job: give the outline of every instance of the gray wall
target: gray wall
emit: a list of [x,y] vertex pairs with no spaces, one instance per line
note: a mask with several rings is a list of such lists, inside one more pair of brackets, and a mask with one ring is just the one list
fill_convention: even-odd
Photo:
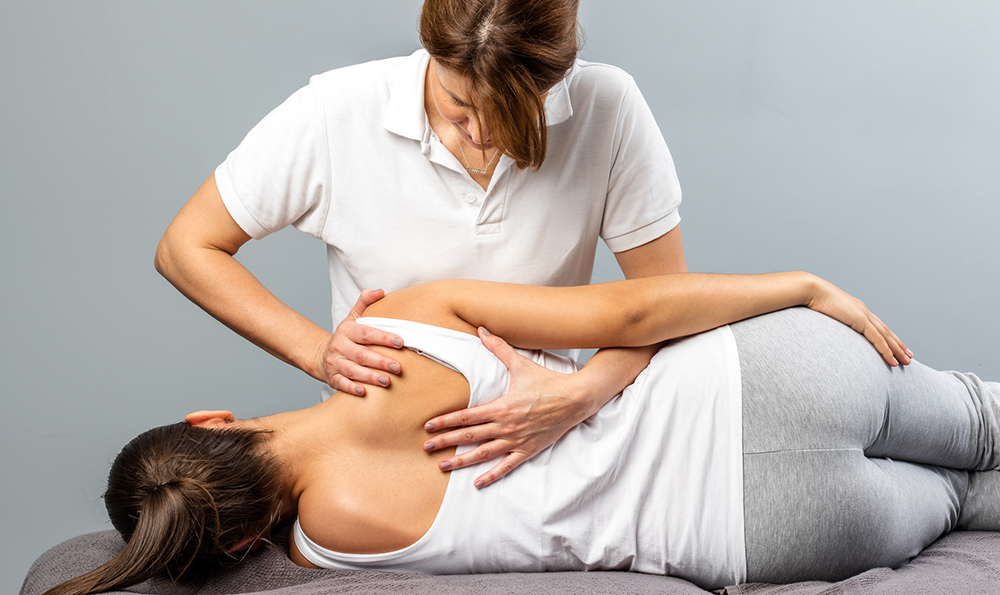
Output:
[[[2,416],[0,592],[15,592],[33,559],[60,541],[84,532],[109,528],[100,498],[109,460],[126,441],[144,428],[173,421],[196,408],[230,408],[244,417],[313,404],[318,396],[315,382],[251,346],[186,301],[153,271],[151,258],[160,234],[176,211],[255,122],[316,72],[364,60],[408,53],[416,47],[417,0],[351,2],[175,1],[171,2],[0,0],[0,393]],[[807,268],[861,297],[902,335],[925,363],[1000,378],[999,235],[1000,112],[1000,6],[990,1],[744,1],[584,0],[581,16],[588,38],[584,58],[621,65],[636,77],[673,152],[685,194],[682,216],[689,264],[696,271],[745,272]],[[289,229],[241,251],[241,259],[279,296],[322,325],[330,325],[323,246]],[[616,277],[612,258],[599,256],[597,278]]]

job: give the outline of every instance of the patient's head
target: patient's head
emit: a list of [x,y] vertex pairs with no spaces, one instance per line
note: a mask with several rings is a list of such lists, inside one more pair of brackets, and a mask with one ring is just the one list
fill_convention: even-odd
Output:
[[257,540],[266,538],[277,518],[281,489],[278,464],[266,449],[268,432],[236,427],[204,428],[183,422],[151,429],[135,438],[124,447],[111,466],[105,500],[110,519],[125,540],[126,546],[119,555],[97,570],[62,584],[45,594],[98,592],[134,584],[166,570],[176,579],[187,570],[207,563],[239,559]]

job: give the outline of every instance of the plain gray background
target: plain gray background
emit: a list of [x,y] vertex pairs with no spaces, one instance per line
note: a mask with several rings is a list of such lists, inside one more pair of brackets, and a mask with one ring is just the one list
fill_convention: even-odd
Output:
[[[249,344],[197,309],[154,272],[151,259],[160,234],[184,202],[260,118],[319,71],[367,60],[409,53],[417,47],[418,0],[316,1],[1,1],[0,8],[0,384],[2,423],[0,592],[14,593],[32,561],[46,549],[77,534],[110,528],[100,497],[110,459],[136,433],[201,408],[227,408],[247,417],[317,402],[317,383]],[[744,1],[584,0],[580,16],[588,38],[582,57],[618,65],[635,76],[672,150],[683,187],[682,226],[691,271],[756,272],[806,268],[860,296],[898,332],[925,363],[999,379],[1000,215],[1000,4],[989,1],[782,0]],[[277,295],[323,326],[330,326],[324,246],[310,237],[288,230],[241,250],[240,258]],[[594,276],[602,280],[618,277],[612,257],[602,253]]]

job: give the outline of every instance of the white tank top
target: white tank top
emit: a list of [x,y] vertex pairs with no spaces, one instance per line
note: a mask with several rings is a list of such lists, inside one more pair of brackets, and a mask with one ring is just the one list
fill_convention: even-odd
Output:
[[[658,353],[630,387],[547,449],[483,491],[474,489],[473,480],[497,462],[491,461],[452,472],[438,515],[426,534],[407,548],[379,554],[353,554],[331,551],[312,542],[296,520],[293,530],[296,546],[307,560],[323,568],[415,572],[443,574],[617,569],[682,577],[708,589],[745,582],[746,568],[743,527],[741,395],[738,356],[730,328],[723,328],[673,342]],[[471,387],[470,406],[485,404],[508,392],[508,370],[473,335],[408,321],[366,317],[358,322],[399,334],[409,348],[465,375]],[[563,374],[578,370],[577,362],[542,351],[520,351],[538,363]]]

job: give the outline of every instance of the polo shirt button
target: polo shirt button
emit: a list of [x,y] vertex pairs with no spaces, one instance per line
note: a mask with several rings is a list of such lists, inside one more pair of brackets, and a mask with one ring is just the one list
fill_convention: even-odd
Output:
[[465,199],[468,204],[472,204],[476,203],[477,199],[476,195],[472,194],[468,194],[465,198]]

